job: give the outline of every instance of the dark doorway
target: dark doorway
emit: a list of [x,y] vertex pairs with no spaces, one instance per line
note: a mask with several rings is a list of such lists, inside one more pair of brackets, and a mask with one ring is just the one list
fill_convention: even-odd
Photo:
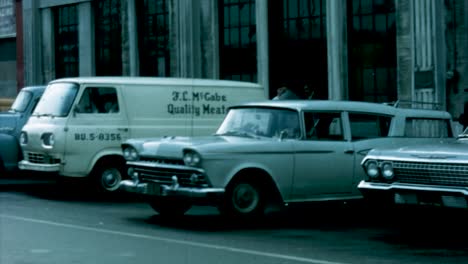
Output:
[[280,1],[269,1],[269,51],[270,73],[270,98],[276,96],[276,89],[282,86],[287,86],[302,98],[309,98],[311,94],[304,91],[304,86],[308,85],[313,92],[312,99],[327,99],[328,95],[327,80],[327,55],[326,32],[326,5],[325,0],[284,0]]

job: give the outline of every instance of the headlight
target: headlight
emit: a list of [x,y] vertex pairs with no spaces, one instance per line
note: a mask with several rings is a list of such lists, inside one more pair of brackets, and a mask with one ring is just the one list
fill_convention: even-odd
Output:
[[183,158],[185,165],[190,166],[198,166],[201,162],[201,156],[197,153],[193,151],[188,151],[184,153],[184,157]]
[[42,142],[43,140],[43,145],[51,147],[54,145],[55,141],[54,134],[52,133],[45,133],[41,136]]
[[123,151],[124,158],[129,161],[134,161],[139,159],[139,156],[135,148],[131,147],[126,147]]
[[28,137],[26,132],[21,132],[20,137],[20,144],[22,145],[26,145],[28,142]]
[[393,166],[391,162],[384,162],[383,164],[382,162],[381,169],[383,178],[389,180],[393,179],[394,175]]
[[379,175],[379,170],[377,162],[373,160],[370,160],[365,163],[366,172],[369,177],[374,179],[378,177]]

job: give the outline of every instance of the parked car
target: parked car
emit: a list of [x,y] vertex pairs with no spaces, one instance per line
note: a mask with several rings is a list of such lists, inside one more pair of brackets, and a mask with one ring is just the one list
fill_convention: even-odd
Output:
[[8,111],[0,113],[0,171],[10,172],[16,170],[18,162],[21,158],[21,149],[18,141],[21,130],[31,115],[37,103],[45,90],[45,86],[31,86],[22,88]]
[[[420,142],[436,142],[442,139],[453,140],[450,114],[440,111],[405,109],[374,103],[343,101],[280,100],[255,103],[248,103],[231,107],[222,124],[214,135],[202,137],[170,137],[151,139],[131,139],[121,144],[127,162],[128,172],[132,179],[121,182],[120,188],[125,191],[144,194],[153,208],[161,214],[171,215],[184,214],[192,205],[201,204],[218,206],[221,211],[233,216],[248,217],[262,214],[267,204],[271,202],[285,203],[352,199],[363,198],[356,185],[365,177],[359,162],[371,148],[386,146],[403,146]],[[433,134],[413,132],[425,122],[440,125],[440,129]]]
[[439,206],[461,208],[468,208],[467,202],[468,194],[468,128],[453,142],[447,142],[427,144],[391,149],[374,149],[363,159],[362,164],[367,176],[358,187],[367,198],[377,201],[401,204]]

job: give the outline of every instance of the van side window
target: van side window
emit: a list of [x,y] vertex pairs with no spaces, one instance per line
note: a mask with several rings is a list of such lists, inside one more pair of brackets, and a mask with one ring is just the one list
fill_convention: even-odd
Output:
[[95,113],[99,114],[108,113],[119,113],[119,106],[117,94],[115,88],[107,87],[87,87],[84,91],[78,105],[77,110],[78,113]]
[[349,113],[349,117],[351,129],[352,140],[358,140],[374,138],[387,137],[389,133],[390,125],[392,117],[388,116],[383,116],[367,114]]
[[306,132],[306,140],[319,140],[336,141],[340,141],[344,140],[344,135],[342,127],[342,121],[340,113],[309,112],[305,112],[304,117]]

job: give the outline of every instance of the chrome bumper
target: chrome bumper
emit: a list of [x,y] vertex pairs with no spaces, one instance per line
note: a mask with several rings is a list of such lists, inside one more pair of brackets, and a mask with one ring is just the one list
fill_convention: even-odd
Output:
[[[441,205],[446,207],[463,208],[468,208],[468,188],[458,187],[433,186],[413,184],[391,183],[392,184],[384,183],[380,183],[361,181],[358,186],[358,189],[362,192],[364,196],[371,193],[375,195],[379,193],[384,194],[389,194],[393,195],[392,199],[397,204],[409,204],[432,205]],[[433,197],[428,200],[427,197]]]
[[391,191],[413,191],[434,192],[445,193],[462,194],[468,197],[468,188],[458,187],[451,187],[437,186],[439,187],[424,185],[416,185],[408,184],[394,183],[390,184],[384,183],[377,183],[371,182],[361,181],[357,187],[362,191],[370,190]]
[[224,188],[201,188],[181,187],[177,185],[158,185],[158,190],[146,183],[140,183],[130,180],[125,180],[120,182],[119,189],[123,191],[136,193],[153,196],[162,196],[166,197],[171,196],[179,196],[190,198],[204,198],[216,196],[220,196],[224,194],[225,190]]
[[18,163],[18,165],[19,169],[24,170],[29,170],[45,172],[59,172],[61,167],[61,164],[38,164],[32,163],[28,161],[24,160],[23,160]]

